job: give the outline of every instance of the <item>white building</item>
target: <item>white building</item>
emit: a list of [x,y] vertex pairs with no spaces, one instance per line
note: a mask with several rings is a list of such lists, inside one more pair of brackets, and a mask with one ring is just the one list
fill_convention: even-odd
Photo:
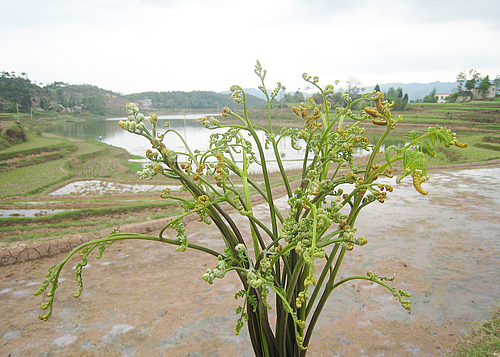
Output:
[[437,98],[437,103],[446,103],[448,99],[448,97],[452,94],[448,93],[436,93],[435,95]]
[[149,109],[151,108],[153,103],[152,100],[153,99],[146,99],[142,100],[138,100],[138,101],[140,108],[144,110]]

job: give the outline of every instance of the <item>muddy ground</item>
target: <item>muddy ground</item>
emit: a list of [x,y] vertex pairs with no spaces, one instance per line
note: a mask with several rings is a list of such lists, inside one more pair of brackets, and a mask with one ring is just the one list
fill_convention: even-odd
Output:
[[[369,244],[348,253],[341,271],[341,277],[365,274],[367,269],[386,277],[396,273],[395,286],[412,292],[412,313],[402,309],[390,292],[368,282],[346,284],[335,291],[320,320],[309,350],[310,356],[442,356],[451,348],[465,329],[487,318],[500,294],[500,189],[497,183],[500,169],[499,165],[479,169],[435,171],[424,187],[430,191],[429,196],[422,196],[415,192],[409,181],[398,186],[385,204],[373,203],[358,220],[359,234],[368,236]],[[245,327],[240,337],[234,335],[236,317],[234,310],[239,302],[232,297],[240,286],[236,276],[230,275],[211,286],[201,280],[201,275],[216,264],[216,259],[195,251],[177,253],[172,246],[132,241],[110,245],[101,260],[91,259],[84,271],[84,293],[75,300],[74,268],[79,259],[72,259],[63,273],[53,316],[47,323],[37,319],[44,297],[32,295],[43,279],[48,267],[62,260],[65,254],[0,268],[0,356],[253,356]],[[214,228],[194,221],[187,224],[189,241],[222,250],[222,243]],[[278,204],[283,207],[287,200],[279,199]],[[267,212],[256,209],[256,213],[265,216]]]

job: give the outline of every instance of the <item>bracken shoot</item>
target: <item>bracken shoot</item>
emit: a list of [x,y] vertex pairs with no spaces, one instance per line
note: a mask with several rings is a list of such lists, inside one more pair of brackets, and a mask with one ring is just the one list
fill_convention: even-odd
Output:
[[[243,104],[243,112],[238,114],[224,106],[221,122],[213,117],[201,117],[201,124],[209,130],[218,129],[211,136],[208,149],[203,152],[191,149],[179,133],[167,126],[157,129],[158,117],[152,113],[146,118],[135,104],[127,103],[128,119],[119,122],[119,126],[133,134],[142,136],[152,144],[145,154],[150,162],[138,175],[146,181],[159,174],[179,182],[186,194],[174,196],[167,187],[161,194],[160,198],[178,201],[184,211],[168,222],[157,237],[116,231],[103,238],[85,243],[76,248],[58,265],[51,267],[42,286],[35,294],[48,290],[48,299],[41,308],[48,311],[39,317],[45,321],[51,316],[60,273],[67,261],[77,253],[83,258],[76,268],[77,298],[83,290],[82,271],[93,251],[97,248],[99,260],[108,245],[118,240],[135,239],[175,245],[180,253],[191,248],[217,257],[217,265],[203,273],[202,279],[211,284],[233,270],[241,281],[241,290],[234,296],[242,300],[237,310],[236,334],[247,325],[255,356],[305,356],[316,324],[331,293],[342,284],[354,280],[367,280],[387,288],[405,309],[411,310],[410,294],[393,286],[394,277],[386,278],[369,271],[364,275],[338,278],[341,265],[355,246],[364,246],[368,241],[366,237],[356,235],[356,220],[363,208],[376,201],[383,204],[393,190],[393,186],[376,182],[380,176],[393,177],[393,164],[402,163],[402,173],[394,179],[397,183],[411,175],[416,192],[424,195],[428,193],[421,185],[429,179],[426,158],[435,155],[436,145],[465,147],[450,130],[439,126],[419,132],[411,130],[406,137],[408,143],[402,148],[388,146],[380,156],[383,143],[403,117],[391,114],[392,103],[385,101],[382,92],[369,92],[356,99],[344,94],[345,106],[333,110],[327,96],[334,92],[333,86],[320,87],[319,78],[303,74],[303,79],[319,90],[323,98],[323,104],[315,103],[312,98],[292,110],[304,124],[303,128],[282,128],[278,133],[272,129],[271,104],[281,90],[280,82],[274,90],[268,90],[265,84],[266,72],[257,60],[255,71],[260,80],[259,88],[267,98],[268,127],[260,127],[249,118],[244,90],[237,85],[230,87],[234,102]],[[216,251],[207,247],[191,243],[182,218],[193,214],[198,215],[199,224],[216,224],[225,245],[224,251]],[[300,184],[294,191],[282,161],[278,143],[288,137],[296,150],[304,149]],[[281,211],[275,206],[268,165],[272,161],[277,165],[288,200],[288,211]],[[251,192],[256,192],[264,199],[269,215],[264,222],[253,215]],[[370,143],[364,135],[363,124],[380,126],[385,129],[376,142]],[[231,210],[243,215],[251,233],[250,237],[245,236],[229,214]],[[176,152],[169,148],[167,139],[173,135],[181,139],[185,147],[185,152]],[[353,159],[356,148],[370,152],[368,159],[362,166],[355,166]],[[257,183],[249,177],[250,165],[259,167],[265,184]],[[356,104],[365,101],[373,104],[356,114],[352,110]],[[237,118],[237,124],[224,124],[226,117]],[[275,321],[271,321],[268,312],[271,308],[276,310]],[[165,233],[169,229],[175,231],[175,239],[168,238]],[[271,158],[264,153],[270,147],[275,155]],[[260,137],[257,132],[265,132],[265,138]]]

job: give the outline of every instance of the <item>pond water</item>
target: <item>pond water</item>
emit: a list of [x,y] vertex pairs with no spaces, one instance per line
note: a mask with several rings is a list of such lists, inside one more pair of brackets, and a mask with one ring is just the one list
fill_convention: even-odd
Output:
[[[127,118],[110,118],[101,120],[92,120],[84,122],[69,122],[51,127],[46,131],[63,136],[91,140],[100,140],[108,144],[126,149],[130,154],[138,156],[145,157],[146,150],[151,148],[150,143],[144,137],[132,134],[118,127],[118,121]],[[166,122],[181,135],[185,138],[191,150],[205,150],[209,147],[210,135],[216,132],[222,132],[227,129],[208,130],[201,125],[199,118],[203,116],[213,116],[213,114],[188,114],[173,116],[159,116],[158,128],[162,127]],[[280,155],[286,169],[300,169],[305,151],[302,144],[302,150],[297,150],[292,147],[290,138],[286,137],[279,142]],[[168,148],[178,152],[187,152],[182,142],[173,132],[165,137],[164,142]],[[269,162],[269,172],[278,170],[272,150],[266,150],[266,157]],[[391,145],[403,146],[406,142],[402,137],[391,138],[386,144]],[[359,149],[355,154],[356,156],[369,155],[368,151]],[[259,139],[264,143],[265,135],[263,131],[258,131]],[[371,142],[376,141],[377,135],[366,135]],[[249,171],[259,172],[261,168],[254,166]],[[143,162],[148,162],[144,158]],[[251,141],[250,137],[246,138]]]
[[32,217],[48,215],[67,211],[71,211],[74,209],[20,209],[17,208],[13,209],[0,209],[0,217],[17,217],[15,216],[24,217]]

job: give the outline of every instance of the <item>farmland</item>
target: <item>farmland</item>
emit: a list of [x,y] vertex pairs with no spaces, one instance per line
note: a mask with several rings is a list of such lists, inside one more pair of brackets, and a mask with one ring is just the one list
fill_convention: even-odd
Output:
[[[98,141],[67,138],[43,133],[38,130],[47,126],[47,118],[36,118],[32,121],[25,117],[27,126],[18,125],[13,117],[4,117],[0,124],[4,146],[0,151],[0,175],[2,183],[0,187],[0,209],[41,207],[46,210],[58,208],[68,210],[64,213],[43,215],[36,217],[0,216],[0,240],[2,245],[11,244],[15,242],[52,239],[78,232],[93,232],[103,229],[112,229],[121,224],[165,217],[171,214],[175,208],[162,201],[155,192],[135,194],[128,192],[84,196],[74,195],[54,196],[49,193],[68,183],[80,180],[99,179],[106,185],[110,183],[141,183],[136,174],[142,165],[129,161],[130,155],[124,150]],[[469,144],[467,150],[440,147],[436,158],[430,160],[431,165],[465,164],[500,159],[500,100],[491,101],[444,104],[412,104],[408,111],[402,112],[404,119],[395,133],[401,137],[410,129],[422,129],[434,123],[451,128],[459,134],[460,140]],[[277,127],[286,126],[300,126],[302,122],[289,108],[272,110],[277,119],[273,124]],[[8,144],[4,135],[8,128],[14,129],[16,138],[24,137],[25,141]],[[50,118],[50,122],[55,123],[70,120],[96,120],[96,118],[70,118],[67,114]],[[264,123],[267,119],[266,111],[254,110],[249,114],[258,122]],[[160,179],[155,178],[149,183],[164,184]],[[372,127],[368,133],[378,133]]]

